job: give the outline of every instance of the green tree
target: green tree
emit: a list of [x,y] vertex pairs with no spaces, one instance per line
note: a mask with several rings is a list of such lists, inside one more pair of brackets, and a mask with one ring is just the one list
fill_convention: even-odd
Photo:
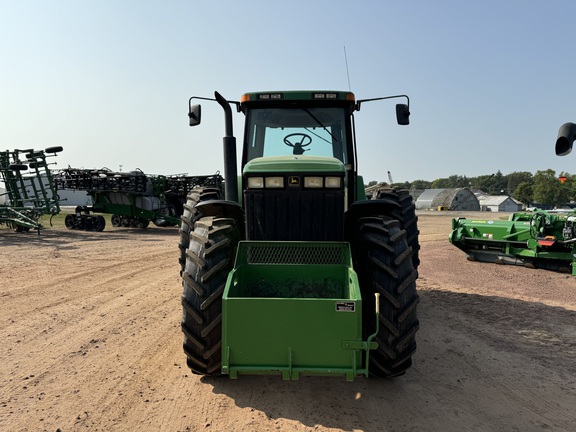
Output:
[[519,201],[523,203],[528,208],[533,201],[533,188],[532,184],[527,182],[519,183],[515,188],[514,193],[512,196]]
[[507,191],[507,177],[505,176],[498,170],[495,174],[481,176],[471,179],[472,187],[474,189],[480,189],[485,192],[492,195],[499,195]]
[[558,180],[554,170],[549,169],[544,171],[537,171],[534,176],[533,197],[534,201],[540,204],[544,204],[554,207],[565,203],[569,201],[569,189]]
[[432,182],[424,180],[416,180],[412,182],[412,187],[416,189],[428,189],[432,188]]
[[517,187],[522,183],[533,184],[533,177],[532,173],[528,172],[513,172],[507,175],[507,184],[506,188],[509,195],[515,196],[515,192]]

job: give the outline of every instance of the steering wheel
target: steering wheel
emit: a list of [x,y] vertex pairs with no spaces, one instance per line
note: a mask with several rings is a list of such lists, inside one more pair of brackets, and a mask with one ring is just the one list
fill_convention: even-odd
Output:
[[539,234],[543,234],[543,230],[545,226],[549,224],[549,221],[547,215],[541,212],[537,212],[532,215],[530,221],[530,233],[532,238],[538,238]]
[[[312,139],[309,135],[302,133],[292,133],[283,138],[284,143],[288,146],[293,147],[293,155],[302,155],[305,151],[310,150],[302,148],[311,144]],[[301,137],[299,142],[292,143],[289,139],[293,137]],[[292,140],[295,141],[297,140]]]

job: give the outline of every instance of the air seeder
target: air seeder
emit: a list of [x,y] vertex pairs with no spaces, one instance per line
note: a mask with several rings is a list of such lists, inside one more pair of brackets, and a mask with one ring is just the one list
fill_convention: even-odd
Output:
[[[382,191],[378,199],[366,200],[362,176],[358,175],[353,115],[365,102],[406,96],[356,100],[353,93],[337,91],[286,91],[246,93],[239,102],[229,102],[216,92],[214,98],[191,97],[189,109],[190,126],[197,126],[201,120],[201,105],[192,105],[193,98],[219,102],[225,113],[224,161],[225,195],[202,188],[191,192],[184,208],[180,236],[184,348],[188,365],[194,373],[208,375],[278,374],[287,380],[306,375],[340,375],[351,381],[358,375],[391,376],[401,375],[410,367],[416,346],[415,337],[418,327],[416,282],[419,251],[417,221],[411,195],[396,190]],[[237,173],[236,140],[232,133],[232,106],[245,115],[244,143],[242,149],[241,173]],[[396,109],[398,124],[409,124],[409,104],[397,104]]]
[[5,224],[18,232],[43,229],[43,225],[38,221],[43,214],[55,215],[60,212],[59,199],[47,158],[56,156],[63,148],[59,147],[50,147],[43,150],[26,149],[0,152],[0,180],[4,183],[6,191],[0,198],[0,224]]
[[139,170],[128,172],[114,172],[107,168],[97,169],[86,169],[66,168],[56,174],[56,183],[59,189],[86,191],[92,200],[92,206],[76,206],[74,214],[66,215],[65,222],[67,229],[102,231],[105,227],[105,220],[102,215],[93,213],[111,214],[111,222],[114,227],[146,228],[151,221],[157,226],[162,227],[178,225],[188,193],[194,188],[209,186],[221,190],[223,178],[218,174],[203,176],[174,175],[170,176],[146,174]]

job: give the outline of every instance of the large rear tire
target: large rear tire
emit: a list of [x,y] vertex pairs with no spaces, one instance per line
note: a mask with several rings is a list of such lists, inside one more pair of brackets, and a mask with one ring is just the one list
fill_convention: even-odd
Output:
[[415,336],[419,326],[416,311],[419,298],[416,289],[417,274],[412,262],[412,252],[406,241],[406,231],[401,229],[399,221],[386,216],[360,218],[357,233],[352,242],[352,249],[354,268],[358,275],[363,303],[363,336],[364,340],[376,330],[375,308],[375,293],[380,293],[379,334],[375,337],[380,347],[370,353],[369,373],[374,376],[389,377],[402,375],[412,364],[412,356],[416,349]]
[[189,245],[190,238],[190,234],[199,215],[194,208],[199,202],[216,199],[222,199],[221,192],[218,188],[204,187],[192,188],[187,197],[187,201],[183,208],[183,213],[181,217],[181,223],[179,232],[180,236],[179,244],[180,254],[179,261],[182,272],[186,263],[186,251]]
[[418,218],[416,215],[415,206],[413,199],[408,190],[402,189],[387,188],[379,190],[373,199],[387,199],[396,202],[401,208],[392,212],[388,215],[399,221],[401,229],[406,230],[408,246],[412,247],[412,260],[415,269],[417,269],[420,263],[419,256],[420,245],[418,239],[419,231],[417,225]]
[[221,344],[222,298],[228,274],[232,270],[238,242],[240,237],[238,228],[234,219],[211,217],[205,217],[196,221],[190,235],[189,245],[185,252],[186,261],[182,275],[183,289],[182,302],[183,312],[181,325],[184,336],[183,348],[187,358],[187,364],[194,373],[205,375],[221,375]]

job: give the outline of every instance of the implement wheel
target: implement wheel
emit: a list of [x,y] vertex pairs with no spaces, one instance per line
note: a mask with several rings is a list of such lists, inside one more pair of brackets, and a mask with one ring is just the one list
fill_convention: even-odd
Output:
[[97,216],[93,216],[91,220],[92,224],[92,229],[95,231],[100,232],[104,230],[106,224],[104,216],[98,215]]
[[72,230],[76,228],[75,217],[76,216],[72,214],[68,214],[65,218],[65,225],[67,229]]
[[203,187],[192,188],[187,197],[187,201],[183,208],[183,215],[180,217],[181,221],[179,233],[180,237],[179,243],[180,255],[179,261],[182,272],[186,263],[186,251],[189,245],[190,237],[190,233],[192,230],[195,222],[199,216],[194,208],[199,202],[217,199],[221,199],[222,195],[219,188]]
[[374,376],[389,377],[402,375],[412,364],[411,358],[416,349],[415,335],[419,326],[416,311],[419,298],[416,291],[417,274],[412,262],[412,253],[406,241],[406,231],[401,229],[399,221],[389,217],[364,217],[359,220],[357,233],[352,242],[352,249],[354,268],[358,275],[363,303],[363,336],[364,340],[376,330],[375,314],[375,293],[380,293],[380,305],[379,332],[376,338],[379,348],[370,352],[369,373]]
[[233,219],[212,217],[205,217],[196,221],[190,235],[189,247],[185,250],[186,262],[182,273],[183,291],[182,298],[183,316],[181,326],[184,336],[183,348],[187,358],[187,364],[194,373],[204,375],[221,375],[221,344],[222,298],[228,274],[232,270],[240,232]]
[[111,223],[113,227],[120,227],[121,225],[121,216],[114,214],[111,217]]
[[400,190],[390,188],[379,190],[373,199],[385,199],[393,201],[399,204],[401,208],[388,215],[399,221],[401,229],[407,230],[407,240],[408,246],[412,247],[412,260],[415,269],[417,269],[420,263],[419,256],[419,250],[420,248],[418,240],[419,231],[417,225],[418,218],[415,211],[415,206],[413,199],[408,190]]

